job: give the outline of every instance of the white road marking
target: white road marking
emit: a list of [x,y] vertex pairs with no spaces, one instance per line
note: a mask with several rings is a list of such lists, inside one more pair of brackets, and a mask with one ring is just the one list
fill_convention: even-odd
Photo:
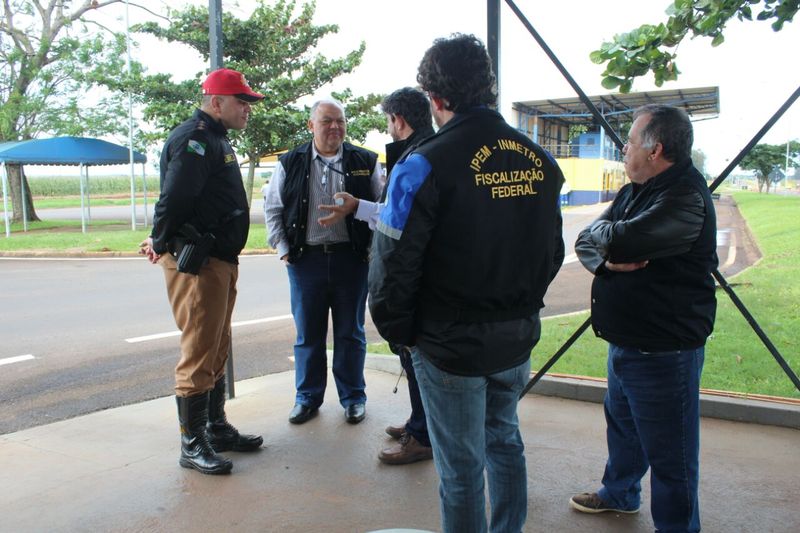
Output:
[[563,263],[564,265],[579,261],[578,260],[577,255],[573,253],[574,254],[567,255],[564,260]]
[[31,354],[24,355],[0,359],[0,366],[8,364],[11,364],[25,361],[35,359],[35,357]]
[[[283,315],[258,319],[243,321],[232,322],[231,327],[233,328],[237,327],[271,322],[290,319],[293,318],[291,314],[287,315]],[[181,332],[179,331],[171,331],[173,332],[168,332],[149,335],[125,339],[126,342],[131,343],[135,343],[161,339],[171,337],[180,336]]]

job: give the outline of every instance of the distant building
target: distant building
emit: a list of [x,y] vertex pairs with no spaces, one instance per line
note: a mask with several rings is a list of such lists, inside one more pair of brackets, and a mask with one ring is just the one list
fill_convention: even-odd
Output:
[[[566,179],[562,203],[568,205],[585,205],[612,200],[626,179],[621,152],[579,97],[550,100],[515,102],[512,106],[517,129],[545,148],[557,159]],[[591,96],[589,98],[618,135],[627,134],[631,121],[633,110],[648,103],[668,104],[684,108],[692,118],[716,118],[719,113],[719,87],[706,87],[700,88]]]

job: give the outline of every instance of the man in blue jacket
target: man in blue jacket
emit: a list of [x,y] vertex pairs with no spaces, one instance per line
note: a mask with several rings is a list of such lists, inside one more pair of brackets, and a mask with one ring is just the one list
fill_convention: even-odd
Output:
[[640,505],[641,477],[651,468],[651,511],[657,531],[690,532],[700,531],[698,503],[699,423],[699,387],[704,358],[704,345],[714,325],[716,302],[712,273],[717,266],[715,212],[707,185],[690,160],[694,131],[687,115],[682,109],[663,105],[648,105],[636,110],[628,141],[623,150],[626,171],[631,183],[621,189],[611,206],[579,235],[575,247],[579,260],[595,276],[592,287],[592,325],[596,335],[608,341],[608,388],[604,406],[607,423],[608,457],[600,491],[573,496],[569,502],[575,510],[589,513],[612,512],[636,513]]
[[427,419],[435,466],[440,477],[442,528],[445,532],[485,532],[484,469],[488,473],[492,531],[517,532],[523,530],[527,509],[527,480],[524,452],[516,411],[519,395],[529,376],[530,353],[540,336],[539,312],[546,289],[562,264],[564,254],[558,196],[564,177],[550,154],[508,125],[492,107],[496,102],[495,85],[490,60],[482,43],[472,35],[458,35],[435,41],[420,63],[417,80],[430,97],[431,111],[440,130],[395,165],[373,243],[369,275],[370,313],[381,335],[390,342],[411,347],[411,354]]

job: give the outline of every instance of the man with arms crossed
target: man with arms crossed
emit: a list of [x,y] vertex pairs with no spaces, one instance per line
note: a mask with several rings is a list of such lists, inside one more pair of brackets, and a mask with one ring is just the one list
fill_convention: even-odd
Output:
[[716,306],[713,272],[717,266],[715,213],[708,187],[690,159],[694,131],[687,115],[679,108],[662,105],[647,105],[635,111],[629,138],[623,150],[625,169],[631,182],[621,189],[611,206],[579,235],[575,247],[580,262],[595,275],[592,287],[592,325],[596,335],[608,341],[608,388],[604,405],[607,427],[608,457],[600,491],[572,496],[570,503],[575,510],[588,513],[613,512],[636,513],[640,506],[641,478],[651,469],[651,512],[657,532],[696,532],[700,530],[698,499],[699,459],[699,387],[704,358],[704,345],[713,328]]

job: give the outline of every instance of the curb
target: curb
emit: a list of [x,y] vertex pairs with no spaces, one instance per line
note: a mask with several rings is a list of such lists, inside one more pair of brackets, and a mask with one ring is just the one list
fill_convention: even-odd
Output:
[[[700,415],[704,417],[740,422],[800,429],[800,404],[743,398],[729,397],[700,392]],[[545,375],[528,394],[534,394],[595,403],[603,403],[607,387],[605,379],[549,376]],[[365,368],[400,375],[401,369],[399,358],[393,355],[373,354],[367,353]]]

